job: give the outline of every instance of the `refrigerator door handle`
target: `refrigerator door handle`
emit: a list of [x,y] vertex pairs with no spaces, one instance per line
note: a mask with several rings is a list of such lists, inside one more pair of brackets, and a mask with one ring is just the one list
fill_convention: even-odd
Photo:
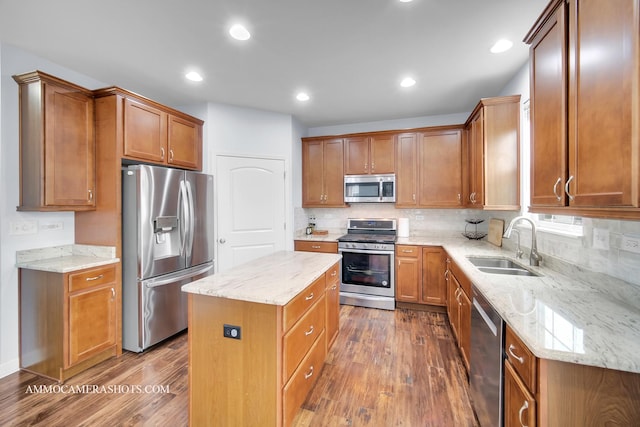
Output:
[[189,222],[188,197],[185,183],[184,179],[180,181],[178,204],[178,209],[180,216],[179,232],[180,242],[180,255],[183,256],[185,255],[185,249],[187,242],[187,234],[190,227]]
[[153,279],[145,280],[144,286],[147,288],[153,288],[163,286],[169,284],[195,276],[205,273],[213,268],[213,264],[208,264],[198,269],[194,269],[190,270],[187,274],[179,275],[169,275],[168,277],[155,280]]
[[188,198],[188,209],[189,213],[188,234],[188,238],[186,250],[186,254],[190,263],[192,253],[195,230],[195,211],[193,194],[190,181],[185,181],[186,186],[186,190]]

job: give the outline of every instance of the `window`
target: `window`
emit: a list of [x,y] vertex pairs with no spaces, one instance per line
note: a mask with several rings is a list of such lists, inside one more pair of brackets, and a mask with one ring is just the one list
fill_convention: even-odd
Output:
[[581,237],[584,235],[583,230],[583,221],[581,217],[546,214],[538,214],[533,216],[539,231],[574,237]]

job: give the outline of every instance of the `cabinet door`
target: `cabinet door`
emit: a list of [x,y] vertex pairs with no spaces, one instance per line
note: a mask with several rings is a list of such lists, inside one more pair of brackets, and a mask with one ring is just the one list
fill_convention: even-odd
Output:
[[445,257],[443,249],[436,247],[422,247],[422,276],[420,298],[420,302],[433,305],[438,305],[442,306],[446,305],[447,299],[447,290],[445,278]]
[[95,206],[94,190],[95,186],[95,150],[94,127],[94,109],[93,98],[73,90],[45,83],[44,87],[45,93],[45,152],[44,178],[45,192],[44,202],[45,206]]
[[370,173],[371,166],[369,162],[369,139],[366,137],[353,137],[351,138],[346,138],[344,142],[345,164],[345,174],[349,175],[352,174],[366,174]]
[[407,207],[416,206],[417,202],[417,190],[418,172],[417,163],[418,159],[417,150],[417,136],[414,132],[397,135],[397,161],[398,165],[397,169],[396,178],[397,193],[396,198],[396,207]]
[[462,140],[460,131],[430,132],[419,133],[419,158],[418,162],[421,166],[419,175],[418,195],[418,202],[420,206],[437,207],[457,207],[462,205]]
[[459,305],[459,346],[468,372],[470,365],[471,326],[471,301],[465,292],[461,290],[458,297]]
[[115,345],[116,339],[116,301],[114,284],[90,289],[69,295],[69,345],[68,364],[72,365],[86,359],[108,347]]
[[123,152],[124,156],[147,161],[163,163],[166,162],[167,132],[167,114],[160,110],[130,99],[124,99],[124,143]]
[[329,207],[340,207],[344,206],[344,168],[343,139],[335,139],[324,141],[324,163],[323,167],[324,185],[324,201],[323,205]]
[[458,295],[461,291],[460,287],[451,271],[449,269],[448,276],[448,282],[447,286],[448,292],[447,291],[448,313],[449,321],[451,326],[454,337],[459,341],[459,312],[460,312],[458,300]]
[[420,262],[419,258],[411,258],[397,257],[396,278],[396,301],[411,302],[417,303],[419,301],[420,269]]
[[520,427],[525,426],[532,427],[536,427],[536,402],[532,394],[529,392],[508,361],[504,361],[504,427]]
[[469,194],[468,207],[474,207],[481,208],[484,202],[484,178],[483,174],[484,164],[484,113],[481,109],[472,120],[469,126],[469,162],[470,172],[469,177],[470,181],[469,188]]
[[566,22],[565,4],[563,1],[532,41],[530,49],[530,86],[531,176],[531,206],[563,206],[567,203],[564,188],[567,175],[567,109]]
[[303,196],[302,207],[320,206],[324,200],[323,185],[323,168],[324,162],[323,145],[323,141],[303,141],[302,146],[302,170],[303,174],[302,183],[302,192]]
[[326,272],[326,317],[325,324],[327,352],[328,352],[336,338],[339,331],[339,310],[340,312],[339,295],[340,271],[339,263],[337,263]]
[[168,115],[168,164],[198,170],[202,167],[201,157],[202,145],[202,126],[175,116]]
[[638,160],[640,124],[638,117],[640,60],[639,56],[639,22],[640,6],[637,0],[600,1],[594,0],[570,1],[569,24],[569,53],[570,57],[569,82],[569,197],[571,206],[638,206]]
[[373,136],[369,138],[370,158],[370,170],[372,174],[389,174],[395,172],[395,144],[393,135],[387,135],[383,136]]

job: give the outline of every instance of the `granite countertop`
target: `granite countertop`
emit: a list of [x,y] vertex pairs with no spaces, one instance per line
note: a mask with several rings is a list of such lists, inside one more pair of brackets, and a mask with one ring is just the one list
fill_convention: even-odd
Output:
[[[527,250],[523,259],[515,260],[513,251],[500,248],[483,241],[472,241],[462,238],[432,237],[398,238],[398,244],[429,245],[442,246],[468,277],[476,288],[487,298],[495,309],[537,357],[541,358],[640,373],[640,288],[631,284],[604,274],[591,272],[577,267],[546,260],[554,269],[545,266],[544,254],[541,267],[529,267]],[[479,271],[466,257],[471,255],[504,257],[512,259],[533,271],[539,273],[540,277],[498,275]]]
[[115,247],[84,245],[67,245],[18,251],[16,253],[16,267],[20,268],[60,273],[67,273],[93,267],[111,264],[119,262],[119,258],[115,258]]
[[215,274],[187,284],[181,288],[184,292],[238,300],[284,306],[332,266],[341,259],[341,255],[310,252],[281,251],[267,256],[256,259],[223,272]]

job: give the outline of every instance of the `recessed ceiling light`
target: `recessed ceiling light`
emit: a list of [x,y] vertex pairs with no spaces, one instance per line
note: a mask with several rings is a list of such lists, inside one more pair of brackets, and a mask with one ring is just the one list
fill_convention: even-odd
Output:
[[510,49],[513,45],[513,44],[510,40],[504,39],[499,39],[490,49],[491,53],[501,53],[506,51]]
[[296,95],[296,99],[299,101],[307,101],[311,98],[310,97],[307,93],[303,92],[301,92]]
[[187,79],[195,82],[199,82],[203,80],[203,78],[198,72],[192,71],[190,72],[188,72],[185,76]]
[[403,87],[407,88],[415,85],[416,83],[415,79],[414,79],[410,77],[406,77],[401,81],[400,85]]
[[229,33],[234,39],[242,41],[248,40],[251,36],[249,32],[244,26],[239,24],[235,24],[229,29]]
[[412,1],[414,0],[399,0],[400,2],[407,3]]

